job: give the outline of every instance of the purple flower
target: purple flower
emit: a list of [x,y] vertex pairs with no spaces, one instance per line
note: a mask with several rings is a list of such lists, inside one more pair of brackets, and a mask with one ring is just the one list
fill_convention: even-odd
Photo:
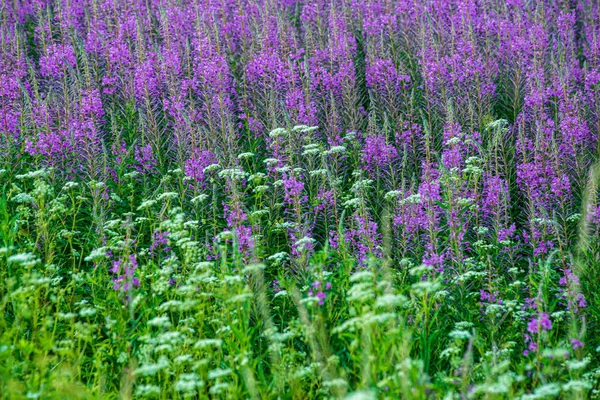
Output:
[[154,61],[153,57],[137,65],[135,70],[134,83],[135,96],[139,99],[156,95],[158,90],[159,82],[155,72]]
[[282,290],[279,285],[279,281],[276,279],[272,281],[272,284],[273,292],[276,293],[280,292]]
[[282,177],[282,180],[285,193],[285,204],[294,204],[294,200],[298,198],[301,194],[304,188],[304,183],[296,179],[293,173],[288,174],[284,173]]
[[410,77],[399,73],[391,59],[386,59],[376,58],[367,65],[366,72],[366,82],[367,86],[381,92],[382,91],[397,92],[408,87],[410,83]]
[[118,260],[114,261],[113,262],[113,266],[110,270],[111,273],[117,274],[120,270],[121,262]]
[[552,328],[552,323],[547,313],[542,313],[539,319],[542,330],[547,331],[551,330]]
[[117,276],[113,280],[113,290],[120,291],[126,295],[129,300],[129,291],[140,286],[139,278],[135,277],[135,272],[138,267],[137,259],[135,254],[131,254],[127,259],[127,262],[117,261],[113,261],[113,266],[110,271]]
[[552,329],[552,323],[547,313],[542,313],[536,318],[532,318],[529,322],[527,326],[527,331],[533,334],[537,334],[541,331],[548,331]]
[[214,153],[207,150],[195,149],[190,158],[185,162],[185,171],[186,175],[194,179],[201,184],[204,185],[205,181],[205,176],[204,169],[212,164],[217,164],[218,160]]
[[76,66],[76,58],[73,47],[67,44],[50,44],[46,50],[46,54],[41,57],[40,62],[40,74],[45,77],[61,78],[67,68]]
[[320,291],[316,294],[317,300],[318,298],[318,303],[319,305],[323,305],[325,300],[327,296],[328,295],[324,292]]
[[153,234],[152,244],[150,246],[148,250],[151,255],[155,255],[158,249],[162,247],[164,252],[171,250],[167,247],[168,241],[169,231],[165,232],[155,231]]
[[584,343],[577,339],[573,338],[569,340],[571,341],[573,350],[576,350],[584,347]]
[[398,152],[394,146],[386,143],[385,137],[381,136],[371,136],[366,138],[365,145],[363,149],[362,160],[367,170],[373,172],[375,169],[380,168],[389,167],[391,162],[398,156]]
[[378,224],[359,215],[354,215],[353,221],[356,227],[347,229],[345,233],[345,239],[346,243],[353,252],[360,265],[364,266],[369,256],[372,255],[379,258],[382,255],[380,246],[382,242],[381,235],[378,231]]
[[135,151],[136,169],[140,172],[149,172],[153,171],[157,164],[157,162],[154,156],[153,151],[151,144],[144,145],[146,146],[136,148]]

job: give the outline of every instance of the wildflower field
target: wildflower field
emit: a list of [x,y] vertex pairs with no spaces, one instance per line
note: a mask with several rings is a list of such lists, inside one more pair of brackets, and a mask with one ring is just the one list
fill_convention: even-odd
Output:
[[3,0],[0,5],[0,399],[584,399],[600,397],[600,3],[594,0]]

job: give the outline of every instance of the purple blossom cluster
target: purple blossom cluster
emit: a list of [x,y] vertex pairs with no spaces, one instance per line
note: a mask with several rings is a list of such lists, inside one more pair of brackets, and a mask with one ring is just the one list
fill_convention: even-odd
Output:
[[126,260],[114,260],[112,263],[112,267],[110,271],[115,277],[113,280],[114,290],[124,293],[130,300],[130,293],[132,289],[140,286],[140,282],[139,278],[135,276],[135,272],[138,267],[137,257],[134,253],[126,258]]
[[535,352],[539,350],[540,340],[535,339],[543,332],[550,331],[553,327],[552,322],[549,317],[547,313],[541,313],[536,317],[531,318],[527,325],[527,334],[525,334],[525,343],[527,344],[527,348],[524,352],[525,357],[531,352]]
[[315,296],[320,306],[324,305],[325,301],[327,297],[327,291],[332,290],[332,284],[329,282],[322,282],[318,280],[312,281],[311,287],[308,292],[310,296]]

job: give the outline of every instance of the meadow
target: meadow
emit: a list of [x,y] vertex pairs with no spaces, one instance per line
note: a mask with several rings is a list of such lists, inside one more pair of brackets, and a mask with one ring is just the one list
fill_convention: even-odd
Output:
[[0,5],[0,399],[598,399],[600,390],[600,4],[594,0],[4,0]]

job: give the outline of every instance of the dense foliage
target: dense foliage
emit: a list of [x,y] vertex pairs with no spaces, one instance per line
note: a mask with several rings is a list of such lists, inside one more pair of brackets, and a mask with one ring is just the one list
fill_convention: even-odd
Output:
[[598,1],[456,0],[7,0],[0,5],[0,399],[177,398],[525,399],[600,398],[600,163],[600,13]]

